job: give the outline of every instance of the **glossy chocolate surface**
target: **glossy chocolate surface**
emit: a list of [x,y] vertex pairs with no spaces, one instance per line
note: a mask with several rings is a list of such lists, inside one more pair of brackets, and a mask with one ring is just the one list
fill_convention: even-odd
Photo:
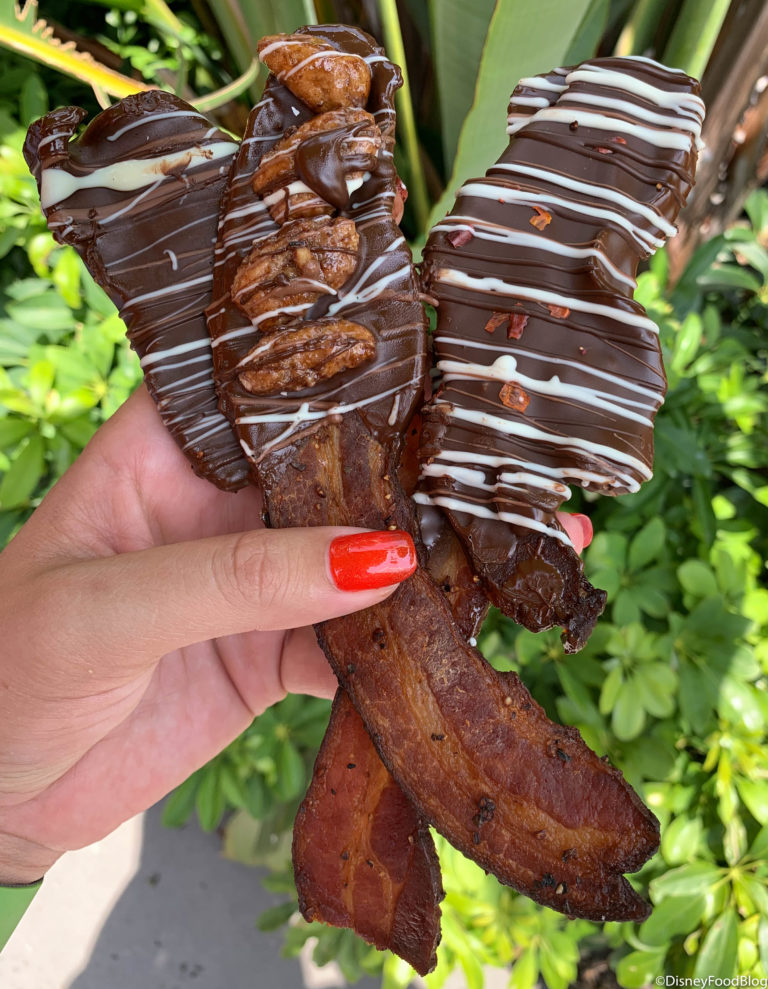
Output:
[[695,80],[645,59],[599,59],[522,81],[512,95],[509,111],[510,145],[484,178],[467,181],[451,214],[431,231],[425,252],[423,283],[439,304],[435,346],[443,384],[425,415],[425,442],[417,502],[444,508],[476,558],[503,560],[522,539],[552,539],[569,550],[571,543],[554,516],[573,484],[604,494],[630,493],[651,476],[653,420],[666,388],[657,328],[633,299],[637,265],[674,233],[674,221],[692,186],[703,107]]
[[[352,27],[325,25],[301,29],[294,37],[318,38],[365,60],[371,71],[371,91],[366,108],[378,126],[382,140],[376,159],[347,160],[340,169],[339,149],[350,128],[314,136],[297,154],[297,180],[355,223],[359,237],[357,268],[337,294],[325,293],[298,313],[283,333],[318,320],[346,319],[369,329],[376,339],[376,357],[366,366],[345,371],[315,385],[266,396],[249,393],[237,376],[263,336],[231,298],[230,290],[235,274],[252,247],[281,229],[271,217],[265,201],[252,193],[252,178],[261,161],[284,136],[316,115],[273,74],[269,77],[262,99],[252,112],[223,202],[215,269],[213,301],[208,312],[216,377],[227,411],[247,452],[255,464],[309,435],[325,423],[351,412],[360,416],[372,433],[395,445],[423,395],[426,370],[425,319],[409,249],[392,216],[398,184],[392,157],[395,123],[393,97],[401,82],[400,72],[367,34]],[[365,169],[361,186],[346,192],[339,173],[354,167]]]
[[139,355],[149,389],[165,423],[197,473],[224,489],[235,489],[247,483],[248,466],[226,418],[219,412],[213,377],[210,341],[203,312],[211,299],[212,266],[220,200],[236,144],[184,101],[160,91],[133,95],[98,115],[81,135],[74,137],[86,113],[74,106],[54,111],[30,127],[24,155],[39,184],[43,209],[51,231],[60,243],[74,245],[96,280],[120,309],[132,345]]

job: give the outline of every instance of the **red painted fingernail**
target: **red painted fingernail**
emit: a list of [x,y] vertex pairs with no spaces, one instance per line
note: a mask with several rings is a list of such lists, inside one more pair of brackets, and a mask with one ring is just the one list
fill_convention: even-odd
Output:
[[345,591],[366,590],[397,584],[415,571],[417,564],[415,548],[410,535],[403,531],[373,531],[337,537],[330,543],[329,560],[332,578],[338,589]]
[[586,549],[590,544],[593,538],[593,527],[590,519],[585,515],[576,512],[573,516],[573,518],[578,520],[581,526],[583,534],[583,548]]

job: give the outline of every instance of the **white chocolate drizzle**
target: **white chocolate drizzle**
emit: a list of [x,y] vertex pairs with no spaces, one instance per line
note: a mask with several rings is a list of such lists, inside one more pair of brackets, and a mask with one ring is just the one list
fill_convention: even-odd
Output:
[[[552,515],[570,495],[569,483],[604,493],[634,492],[652,475],[640,438],[648,434],[663,397],[664,381],[644,355],[658,351],[658,328],[632,299],[636,261],[651,254],[676,232],[662,180],[686,154],[694,161],[705,108],[684,75],[642,58],[625,65],[612,58],[521,80],[509,103],[508,132],[513,138],[541,139],[563,150],[562,166],[555,150],[550,167],[542,167],[540,152],[505,155],[482,179],[469,180],[459,192],[455,211],[433,228],[426,251],[427,289],[438,298],[438,330],[434,338],[442,387],[429,407],[427,442],[415,502],[546,534],[571,545]],[[589,181],[576,155],[605,160],[610,182]],[[563,339],[563,356],[546,351],[537,330],[544,325],[551,339]],[[614,163],[631,143],[625,166],[632,179],[622,188],[613,187],[623,173]],[[488,335],[462,332],[464,319],[481,328],[484,312]],[[609,248],[624,243],[616,260]]]

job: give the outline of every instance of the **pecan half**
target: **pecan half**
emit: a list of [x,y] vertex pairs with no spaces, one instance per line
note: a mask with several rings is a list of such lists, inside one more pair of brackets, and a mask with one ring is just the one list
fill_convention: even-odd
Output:
[[238,375],[243,388],[252,393],[265,395],[281,391],[295,391],[313,386],[320,381],[326,380],[345,370],[354,368],[374,358],[376,349],[375,338],[369,329],[350,321],[329,319],[299,324],[299,328],[271,336],[253,349],[245,360],[245,370]]
[[316,113],[353,106],[362,107],[367,103],[371,84],[371,73],[367,63],[360,56],[340,51],[328,43],[307,35],[296,34],[292,35],[279,34],[265,37],[258,42],[259,58],[291,92]]
[[233,301],[262,332],[269,333],[299,317],[323,294],[334,294],[347,280],[356,268],[359,238],[353,221],[345,218],[318,217],[313,219],[296,220],[285,224],[276,234],[257,242],[236,272],[231,289]]
[[[263,157],[253,179],[253,191],[263,196],[273,219],[280,224],[292,219],[331,213],[334,208],[342,209],[347,207],[351,190],[361,183],[365,172],[376,168],[382,140],[380,131],[372,115],[361,109],[352,107],[321,114],[300,126],[281,139],[270,153]],[[292,184],[298,181],[302,184],[297,188]]]

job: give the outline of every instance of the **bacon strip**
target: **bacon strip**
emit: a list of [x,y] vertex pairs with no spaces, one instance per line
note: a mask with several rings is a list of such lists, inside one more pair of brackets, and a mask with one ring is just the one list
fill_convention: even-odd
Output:
[[[356,615],[319,625],[317,635],[340,681],[360,713],[384,763],[427,820],[455,846],[502,881],[534,899],[562,912],[595,920],[644,918],[649,909],[621,874],[637,870],[658,846],[658,823],[617,771],[584,746],[577,730],[553,724],[514,674],[498,674],[467,641],[454,623],[444,597],[425,570],[420,569],[385,602]],[[354,417],[346,417],[342,426],[327,425],[292,450],[291,461],[301,467],[302,485],[280,464],[261,466],[271,524],[356,524],[378,529],[393,513],[397,526],[414,529],[409,502],[396,487],[385,452]],[[311,496],[311,485],[322,479],[327,495],[321,502]],[[366,491],[355,480],[366,473],[371,485]]]
[[169,93],[151,91],[130,96],[96,116],[81,135],[72,140],[86,112],[70,106],[49,113],[30,127],[24,146],[25,159],[37,181],[48,226],[57,241],[75,247],[95,279],[121,311],[131,344],[140,357],[146,383],[163,421],[197,473],[223,489],[234,490],[248,484],[248,465],[225,417],[220,413],[213,381],[211,346],[204,313],[210,302],[213,264],[212,246],[217,230],[218,206],[237,145],[193,107]]
[[634,491],[651,476],[654,418],[666,388],[657,328],[632,297],[638,264],[674,233],[674,222],[692,187],[703,108],[696,80],[646,59],[608,58],[522,81],[510,98],[509,146],[482,179],[472,179],[461,188],[453,212],[432,229],[425,250],[423,285],[439,306],[435,345],[443,386],[427,409],[421,481],[416,501],[446,510],[492,602],[528,629],[564,626],[566,651],[580,649],[604,606],[605,594],[592,588],[555,513],[570,495],[569,484],[612,495]]
[[351,929],[381,950],[391,949],[423,976],[436,966],[436,948],[440,938],[440,901],[443,895],[439,863],[430,832],[415,805],[406,796],[381,761],[360,718],[343,689],[338,691],[333,705],[329,727],[316,762],[312,782],[295,820],[293,846],[294,875],[303,917]]
[[[440,939],[440,901],[443,895],[438,861],[430,833],[414,803],[410,802],[380,759],[363,722],[342,689],[335,698],[328,729],[316,763],[309,789],[296,817],[293,844],[294,871],[301,912],[308,919],[351,928],[381,949],[388,948],[405,959],[422,976],[436,965],[436,949]],[[474,580],[459,541],[445,520],[439,515],[433,519],[427,567],[467,641],[478,633],[488,609],[488,601]],[[406,473],[401,460],[400,478]],[[382,845],[387,854],[375,853]]]

